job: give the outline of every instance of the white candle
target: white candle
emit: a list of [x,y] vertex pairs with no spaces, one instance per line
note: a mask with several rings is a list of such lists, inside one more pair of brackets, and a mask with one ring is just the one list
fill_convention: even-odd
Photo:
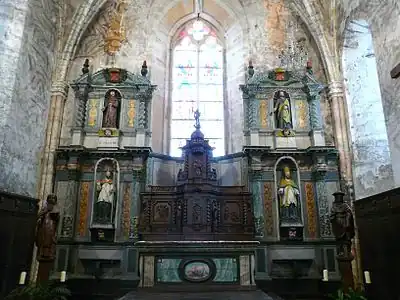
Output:
[[325,269],[323,271],[323,279],[321,280],[325,281],[328,281],[328,271],[329,270]]
[[367,284],[371,284],[370,272],[368,271],[364,271],[365,283]]
[[66,271],[62,271],[60,275],[60,282],[65,282],[66,280]]
[[26,280],[27,273],[25,272],[21,272],[19,280],[19,285],[24,285]]

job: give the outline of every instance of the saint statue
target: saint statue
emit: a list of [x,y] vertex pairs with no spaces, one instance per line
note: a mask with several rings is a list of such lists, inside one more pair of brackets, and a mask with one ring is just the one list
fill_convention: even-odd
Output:
[[290,101],[288,97],[286,97],[286,95],[284,91],[279,91],[277,96],[276,96],[274,108],[273,112],[275,115],[276,124],[276,128],[283,129],[291,129],[293,128],[292,123]]
[[57,240],[56,236],[60,215],[59,211],[56,207],[57,201],[57,196],[54,194],[49,194],[43,206],[38,215],[36,227],[36,233],[35,242],[37,249],[37,259],[39,262],[50,261],[54,261],[56,254],[56,244]]
[[330,220],[332,225],[332,230],[336,240],[344,242],[351,242],[351,239],[355,236],[354,221],[353,215],[350,206],[346,203],[344,201],[343,197],[345,193],[339,192],[333,194],[335,198],[332,207],[330,216]]
[[118,118],[118,105],[119,105],[117,96],[115,91],[111,91],[106,102],[106,106],[102,109],[103,113],[103,120],[102,127],[105,128],[117,128]]
[[291,169],[286,165],[283,169],[282,177],[279,184],[278,191],[278,196],[280,201],[281,215],[281,219],[289,221],[299,221],[298,204],[299,195],[300,195],[298,186],[291,177]]
[[94,222],[102,224],[110,224],[112,221],[112,212],[114,204],[114,200],[115,188],[112,177],[112,174],[110,170],[107,170],[105,174],[105,179],[97,181],[96,191],[99,192],[97,200],[95,206],[94,218]]

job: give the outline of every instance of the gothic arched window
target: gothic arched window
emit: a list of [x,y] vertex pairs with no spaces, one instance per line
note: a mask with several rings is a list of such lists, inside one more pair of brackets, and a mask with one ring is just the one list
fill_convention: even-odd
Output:
[[188,24],[179,32],[172,51],[172,95],[170,143],[170,156],[180,156],[182,151],[178,148],[186,144],[186,141],[194,130],[194,123],[193,112],[198,108],[201,114],[200,118],[201,130],[209,141],[210,145],[215,148],[214,152],[214,156],[220,156],[225,154],[224,115],[223,60],[224,56],[223,49],[214,29],[208,26],[200,20],[196,20]]

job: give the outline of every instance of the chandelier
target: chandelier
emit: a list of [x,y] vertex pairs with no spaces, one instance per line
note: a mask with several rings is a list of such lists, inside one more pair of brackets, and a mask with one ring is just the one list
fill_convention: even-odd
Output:
[[288,34],[285,42],[285,46],[280,55],[278,56],[280,67],[286,70],[291,71],[294,73],[304,72],[308,59],[308,50],[306,41],[307,40],[303,37],[297,40],[295,36],[295,31],[297,30],[297,26],[295,26],[293,21],[289,21],[287,30]]

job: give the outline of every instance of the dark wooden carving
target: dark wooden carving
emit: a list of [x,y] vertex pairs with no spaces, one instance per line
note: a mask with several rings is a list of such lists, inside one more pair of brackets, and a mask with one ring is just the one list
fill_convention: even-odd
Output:
[[15,288],[18,282],[19,276],[22,271],[29,271],[31,264],[32,254],[35,237],[35,227],[38,209],[38,200],[33,198],[0,191],[0,237],[2,245],[0,248],[0,299],[4,296],[11,290]]
[[242,186],[223,187],[216,185],[217,174],[215,169],[211,168],[210,160],[212,156],[212,150],[200,129],[199,115],[195,115],[196,119],[196,129],[183,148],[185,160],[184,169],[178,172],[178,186],[151,186],[150,191],[142,194],[141,211],[139,223],[139,232],[144,240],[248,240],[254,237],[254,226],[251,205],[251,194]]
[[400,223],[400,188],[398,188],[363,199],[354,202],[356,222],[358,230],[360,245],[362,269],[370,272],[371,281],[371,285],[365,285],[369,300],[392,299],[398,299],[399,293],[397,275],[400,265],[399,252],[400,254],[400,245],[398,242]]

